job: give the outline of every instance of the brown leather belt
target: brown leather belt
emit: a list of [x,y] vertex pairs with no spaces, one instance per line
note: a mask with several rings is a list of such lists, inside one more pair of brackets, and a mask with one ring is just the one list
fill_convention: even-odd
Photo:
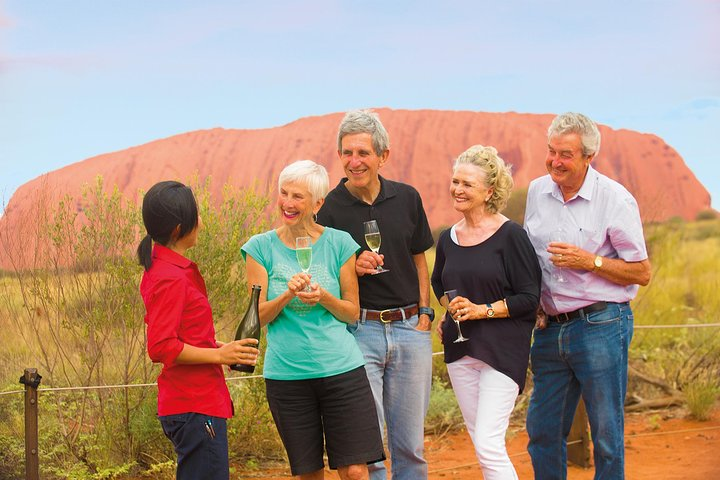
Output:
[[392,309],[380,310],[361,309],[361,320],[363,317],[367,320],[379,321],[386,323],[407,319],[418,314],[418,305],[416,304],[408,307]]
[[586,306],[580,309],[573,311],[559,314],[555,316],[548,316],[548,320],[559,323],[566,323],[576,319],[587,315],[591,313],[602,311],[606,309],[608,304],[604,301],[600,301]]

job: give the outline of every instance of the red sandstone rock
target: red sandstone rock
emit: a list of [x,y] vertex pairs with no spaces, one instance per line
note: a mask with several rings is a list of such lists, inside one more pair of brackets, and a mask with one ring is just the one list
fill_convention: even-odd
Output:
[[[104,154],[75,163],[37,178],[20,187],[10,200],[0,224],[0,231],[7,238],[12,238],[20,220],[33,214],[29,211],[33,197],[42,191],[55,200],[67,192],[78,196],[83,184],[92,184],[98,175],[102,175],[106,187],[117,186],[130,200],[138,200],[138,190],[146,190],[157,181],[169,179],[187,181],[197,175],[202,180],[210,175],[215,195],[219,196],[223,184],[248,185],[256,181],[270,192],[274,192],[277,176],[284,166],[297,159],[312,159],[327,166],[333,187],[344,173],[336,154],[336,135],[342,112],[316,117],[307,117],[280,127],[258,130],[229,130],[220,128],[186,133],[116,152]],[[448,225],[459,219],[448,198],[452,162],[457,155],[473,144],[494,145],[506,161],[512,164],[516,188],[526,188],[530,180],[545,174],[546,130],[554,115],[421,110],[417,111],[377,109],[390,135],[392,155],[380,174],[414,185],[421,194],[432,226]],[[647,221],[662,221],[674,216],[692,219],[700,211],[710,208],[710,195],[686,165],[678,153],[657,136],[601,126],[602,142],[600,153],[593,163],[599,171],[621,182],[638,200],[643,218]],[[0,247],[0,267],[9,267]]]

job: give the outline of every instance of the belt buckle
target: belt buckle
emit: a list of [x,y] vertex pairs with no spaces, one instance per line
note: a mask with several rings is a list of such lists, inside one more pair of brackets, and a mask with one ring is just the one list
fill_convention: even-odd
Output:
[[383,317],[383,315],[387,313],[387,314],[391,313],[394,309],[387,309],[380,311],[379,316],[380,321],[383,323],[389,323],[393,320],[385,320]]

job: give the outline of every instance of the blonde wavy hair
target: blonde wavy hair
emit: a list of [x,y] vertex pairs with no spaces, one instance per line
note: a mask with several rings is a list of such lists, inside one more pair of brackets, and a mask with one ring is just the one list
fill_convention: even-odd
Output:
[[502,211],[505,207],[510,196],[514,185],[511,172],[511,166],[506,164],[498,155],[497,150],[492,146],[474,145],[461,154],[456,160],[453,167],[453,171],[461,165],[467,164],[479,167],[485,173],[485,187],[493,189],[492,195],[486,203],[486,210],[490,213],[496,213]]

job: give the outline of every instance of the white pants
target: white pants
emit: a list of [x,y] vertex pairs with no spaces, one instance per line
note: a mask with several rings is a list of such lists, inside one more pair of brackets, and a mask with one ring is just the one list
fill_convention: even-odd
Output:
[[446,366],[468,431],[472,440],[479,463],[485,480],[517,480],[518,477],[507,453],[505,442],[505,436],[517,396],[519,392],[518,385],[510,378],[494,369],[485,362],[466,356]]

